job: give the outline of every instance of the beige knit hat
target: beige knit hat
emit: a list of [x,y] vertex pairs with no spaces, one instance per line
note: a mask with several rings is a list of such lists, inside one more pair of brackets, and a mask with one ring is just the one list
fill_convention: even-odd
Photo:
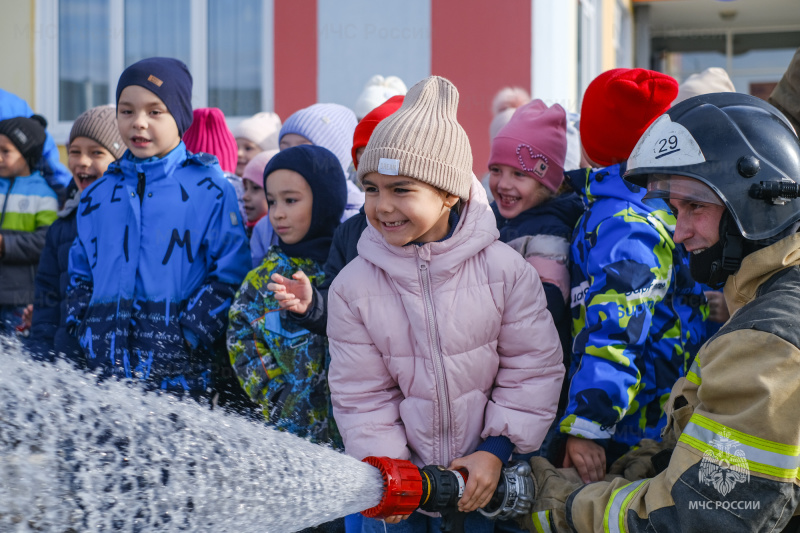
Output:
[[450,81],[438,76],[431,76],[413,86],[408,92],[401,107],[394,113],[379,123],[372,135],[359,163],[357,176],[360,181],[367,173],[376,172],[386,175],[401,175],[413,178],[467,200],[472,182],[472,166],[473,160],[469,140],[463,128],[458,124],[456,116],[459,97],[458,91]]
[[69,137],[68,146],[76,137],[85,137],[93,140],[107,149],[112,156],[118,159],[122,156],[126,148],[118,129],[115,106],[111,105],[104,105],[91,108],[79,115],[73,124]]

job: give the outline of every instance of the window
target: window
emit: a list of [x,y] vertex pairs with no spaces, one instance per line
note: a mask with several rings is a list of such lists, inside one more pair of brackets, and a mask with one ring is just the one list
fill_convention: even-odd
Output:
[[220,107],[231,123],[260,111],[273,109],[272,0],[39,0],[35,3],[37,27],[54,30],[38,32],[35,44],[37,109],[51,122],[50,129],[57,143],[66,142],[72,122],[80,113],[93,106],[114,103],[117,80],[124,68],[141,59],[153,56],[175,57],[186,63],[193,77],[192,107]]

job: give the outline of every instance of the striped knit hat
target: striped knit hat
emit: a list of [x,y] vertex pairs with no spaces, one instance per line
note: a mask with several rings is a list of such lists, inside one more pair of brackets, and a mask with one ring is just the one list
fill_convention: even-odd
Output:
[[347,176],[352,159],[350,150],[355,129],[358,122],[353,111],[344,106],[337,104],[318,103],[298,111],[291,115],[284,123],[280,131],[279,140],[288,134],[294,133],[307,139],[314,145],[324,147],[334,153],[340,162],[344,172]]
[[360,161],[357,176],[360,181],[367,173],[376,172],[386,175],[401,175],[413,178],[467,200],[472,182],[472,154],[468,137],[456,118],[459,96],[457,89],[450,81],[438,76],[431,76],[413,86],[406,95],[400,109],[379,123],[372,135]]
[[86,137],[102,145],[115,159],[119,159],[125,151],[126,147],[118,129],[115,106],[111,105],[105,105],[92,108],[82,113],[74,122],[69,137],[68,145],[72,143],[76,137]]

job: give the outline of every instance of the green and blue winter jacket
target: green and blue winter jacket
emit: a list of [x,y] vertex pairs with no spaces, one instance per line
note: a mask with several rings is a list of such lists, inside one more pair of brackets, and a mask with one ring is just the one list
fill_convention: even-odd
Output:
[[665,421],[663,408],[673,385],[689,366],[706,338],[705,320],[708,316],[708,306],[700,286],[690,277],[687,252],[672,241],[675,219],[664,203],[645,205],[642,200],[645,191],[623,180],[624,167],[616,165],[600,169],[582,169],[567,173],[567,178],[588,207],[575,229],[571,246],[571,300],[573,341],[573,356],[568,407],[560,425],[561,432],[590,439],[608,439],[631,447],[644,438],[659,440]]
[[281,311],[273,293],[265,289],[273,272],[288,277],[300,269],[306,274],[313,285],[318,285],[324,278],[322,265],[310,259],[289,257],[277,246],[272,246],[260,265],[247,275],[230,309],[227,342],[230,360],[241,385],[251,399],[262,406],[265,417],[274,426],[302,437],[308,437],[314,442],[329,443],[341,449],[342,443],[332,413],[327,375],[330,360],[327,337],[313,333],[292,321]]

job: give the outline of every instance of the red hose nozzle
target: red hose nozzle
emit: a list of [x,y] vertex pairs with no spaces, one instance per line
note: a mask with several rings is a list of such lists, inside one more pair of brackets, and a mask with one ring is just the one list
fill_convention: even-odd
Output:
[[419,507],[423,492],[422,487],[422,480],[419,468],[409,461],[389,458],[369,456],[362,461],[379,469],[384,479],[384,495],[378,505],[362,512],[365,517],[382,519],[394,515],[409,515]]

